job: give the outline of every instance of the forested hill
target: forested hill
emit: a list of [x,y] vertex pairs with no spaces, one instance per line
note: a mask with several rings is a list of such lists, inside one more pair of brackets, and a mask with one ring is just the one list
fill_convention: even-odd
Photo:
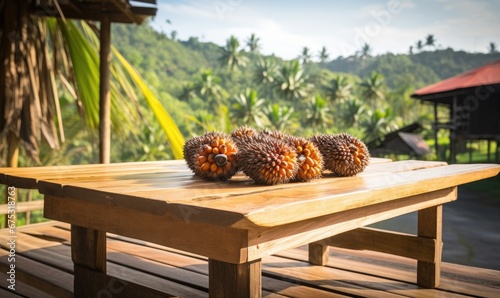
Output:
[[112,43],[137,69],[167,108],[185,136],[196,135],[214,129],[228,131],[240,125],[253,125],[265,128],[285,129],[289,132],[299,131],[305,135],[318,132],[332,133],[345,130],[369,140],[416,121],[425,122],[430,113],[409,96],[414,90],[496,60],[500,60],[500,55],[494,46],[491,53],[470,53],[448,49],[437,49],[426,47],[412,54],[357,55],[350,57],[327,58],[326,53],[320,63],[308,48],[297,54],[298,60],[285,61],[279,57],[260,55],[258,46],[261,42],[257,36],[253,36],[254,46],[252,51],[252,36],[242,41],[228,35],[227,44],[221,46],[192,37],[187,40],[179,40],[174,32],[167,34],[155,31],[147,22],[142,26],[113,24]]
[[457,51],[450,48],[444,50],[424,51],[412,54],[396,54],[388,53],[383,55],[372,57],[365,57],[361,59],[355,57],[345,58],[340,57],[322,65],[332,71],[349,73],[354,74],[360,77],[365,77],[373,71],[381,72],[385,78],[386,84],[392,88],[396,88],[404,80],[408,80],[412,81],[416,88],[444,79],[448,78],[486,64],[495,60],[500,60],[500,53],[487,54],[485,53],[470,53],[462,51]]
[[[154,71],[161,75],[159,79],[165,78],[162,74],[168,76],[170,83],[163,81],[172,87],[175,82],[185,80],[202,69],[215,69],[219,66],[218,59],[221,54],[221,47],[212,43],[204,43],[193,37],[186,41],[178,41],[169,36],[155,31],[147,24],[139,26],[125,25],[113,25],[113,44],[142,72]],[[368,76],[373,70],[384,74],[386,84],[391,88],[395,88],[403,82],[406,84],[410,82],[417,88],[464,72],[492,61],[500,59],[500,53],[469,53],[448,48],[443,50],[424,51],[412,54],[395,54],[389,53],[376,56],[368,56],[361,58],[352,56],[347,58],[340,57],[325,63],[317,63],[322,67],[334,72],[348,73],[362,78]]]

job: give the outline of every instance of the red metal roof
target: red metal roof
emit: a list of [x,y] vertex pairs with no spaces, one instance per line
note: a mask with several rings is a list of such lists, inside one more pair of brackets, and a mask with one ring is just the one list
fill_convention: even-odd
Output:
[[412,97],[417,97],[449,91],[480,86],[496,84],[500,84],[500,60],[499,60],[458,75],[419,89],[415,91]]

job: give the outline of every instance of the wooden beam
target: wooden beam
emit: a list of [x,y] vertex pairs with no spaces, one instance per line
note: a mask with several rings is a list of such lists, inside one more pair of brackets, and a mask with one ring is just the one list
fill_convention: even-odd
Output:
[[100,36],[100,95],[99,108],[100,106],[99,115],[100,119],[99,126],[100,141],[99,145],[100,163],[110,163],[111,129],[110,111],[111,107],[110,86],[110,69],[111,55],[110,51],[111,33],[111,24],[109,15],[104,14],[101,21]]
[[435,252],[436,244],[434,239],[407,234],[370,228],[358,228],[326,239],[318,242],[316,244],[326,245],[343,248],[359,250],[371,250],[401,256],[431,263],[436,262],[436,256]]
[[131,6],[127,1],[119,0],[111,0],[119,10],[133,22],[137,24],[140,24],[140,19],[135,16],[131,11]]

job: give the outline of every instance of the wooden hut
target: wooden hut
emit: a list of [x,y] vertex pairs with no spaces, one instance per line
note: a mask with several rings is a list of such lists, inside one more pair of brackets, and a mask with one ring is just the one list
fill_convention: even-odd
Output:
[[[488,160],[490,156],[490,143],[496,143],[496,158],[498,162],[498,143],[500,139],[500,60],[499,60],[428,86],[417,90],[411,96],[415,98],[434,105],[434,122],[436,155],[439,149],[437,140],[438,130],[443,129],[449,130],[450,146],[450,162],[456,162],[456,155],[460,146],[469,142],[480,140],[488,140]],[[438,108],[441,104],[449,108],[449,119],[443,121],[438,118]]]

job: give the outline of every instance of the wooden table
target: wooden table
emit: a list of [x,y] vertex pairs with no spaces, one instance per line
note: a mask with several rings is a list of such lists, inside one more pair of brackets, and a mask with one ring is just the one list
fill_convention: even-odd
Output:
[[[245,176],[238,176],[226,182],[208,182],[193,176],[182,161],[168,161],[10,169],[0,169],[0,183],[21,188],[36,188],[45,196],[44,217],[72,224],[72,257],[75,269],[75,296],[94,296],[105,287],[129,291],[133,295],[146,292],[152,295],[158,293],[133,283],[121,281],[106,274],[106,232],[132,237],[208,257],[210,297],[261,297],[261,257],[309,243],[309,259],[312,264],[324,264],[328,255],[327,247],[331,245],[376,250],[412,258],[418,260],[417,285],[430,288],[439,286],[442,243],[442,205],[457,199],[457,185],[495,176],[500,170],[500,165],[486,164],[448,165],[442,162],[418,161],[389,162],[385,159],[373,159],[371,165],[359,176],[339,178],[327,174],[321,179],[306,183],[295,183],[273,186],[257,186]],[[418,210],[418,235],[408,235],[363,228],[367,225]]]

